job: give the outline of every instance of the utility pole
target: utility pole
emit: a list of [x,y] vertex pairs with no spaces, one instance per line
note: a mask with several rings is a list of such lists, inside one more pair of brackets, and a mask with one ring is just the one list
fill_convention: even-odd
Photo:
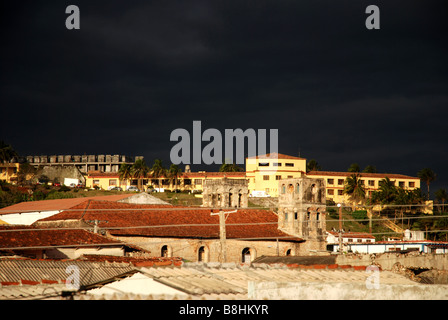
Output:
[[341,203],[338,203],[337,205],[339,209],[339,252],[341,255],[343,251],[342,248],[342,207]]
[[[220,262],[225,264],[226,260],[226,227],[225,223],[228,216],[231,213],[237,212],[237,210],[236,210],[225,212],[221,209],[218,214],[219,215],[219,219],[220,239],[220,245],[221,255]],[[211,215],[218,215],[215,213],[211,212]],[[228,213],[227,217],[224,215]]]

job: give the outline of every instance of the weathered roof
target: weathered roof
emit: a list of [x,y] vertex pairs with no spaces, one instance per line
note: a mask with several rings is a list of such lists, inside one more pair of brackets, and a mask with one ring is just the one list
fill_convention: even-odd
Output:
[[93,233],[83,229],[72,229],[68,230],[60,229],[43,229],[31,226],[13,225],[0,225],[0,250],[15,250],[23,248],[38,248],[63,247],[79,247],[95,245],[96,246],[121,246],[125,246],[126,244],[118,240],[108,238],[99,234]]
[[[331,265],[324,265],[306,266],[278,264],[264,264],[240,265],[232,263],[221,264],[217,263],[186,263],[180,268],[141,268],[142,273],[156,282],[179,291],[184,294],[163,295],[163,299],[247,299],[252,297],[249,291],[251,283],[305,284],[308,291],[314,291],[314,285],[324,284],[329,285],[341,284],[357,285],[365,288],[366,281],[372,274],[365,271],[366,267],[358,267]],[[160,291],[154,288],[152,293],[149,287],[145,294],[141,292],[123,291],[112,296],[105,290],[98,290],[97,294],[105,293],[101,298],[114,299],[129,298],[139,293],[141,299],[160,299]],[[402,275],[386,271],[380,271],[381,285],[418,285]]]
[[37,201],[30,201],[22,202],[0,209],[0,215],[5,214],[18,213],[29,212],[50,211],[54,211],[65,210],[80,204],[88,200],[98,200],[117,201],[125,199],[134,195],[132,194],[118,194],[120,195],[99,196],[62,199],[45,200]]
[[[39,220],[36,224],[40,225],[54,221],[68,220],[99,221],[99,227],[106,229],[113,235],[188,238],[219,238],[219,215],[211,215],[211,208],[205,208],[140,205],[101,201],[89,201],[65,211],[47,218]],[[303,241],[302,239],[286,234],[278,229],[278,216],[273,212],[268,210],[246,209],[238,209],[237,213],[231,213],[226,220],[226,235],[228,239],[276,239],[288,241]]]
[[74,260],[40,260],[12,258],[0,258],[0,283],[2,286],[9,285],[18,285],[24,282],[51,282],[64,283],[71,273],[66,271],[69,266],[76,266],[79,270],[79,278],[81,287],[110,281],[116,277],[125,276],[134,273],[135,269],[132,265],[125,263],[94,262]]

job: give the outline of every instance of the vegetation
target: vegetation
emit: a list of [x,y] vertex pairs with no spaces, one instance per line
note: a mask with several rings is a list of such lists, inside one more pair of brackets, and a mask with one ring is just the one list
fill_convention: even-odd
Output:
[[220,166],[219,171],[220,172],[240,172],[244,171],[244,169],[240,167],[233,163],[228,163],[226,162]]
[[306,168],[307,172],[314,171],[318,171],[323,169],[321,167],[315,159],[312,159],[307,162],[307,166]]
[[18,153],[13,149],[11,145],[5,143],[4,141],[0,140],[0,163],[5,161],[8,162],[13,158],[18,156]]
[[354,204],[363,203],[365,202],[366,195],[366,191],[363,184],[361,183],[360,176],[360,175],[356,173],[346,178],[346,179],[344,188],[343,193],[349,195],[349,196],[351,200]]
[[154,163],[151,169],[152,173],[151,176],[153,179],[157,179],[158,183],[158,187],[160,191],[160,178],[166,176],[166,169],[163,167],[162,160],[158,159],[155,159]]
[[428,190],[427,198],[429,201],[430,195],[430,183],[434,181],[436,178],[436,174],[429,168],[424,168],[418,172],[417,175],[421,180],[427,184],[427,192]]

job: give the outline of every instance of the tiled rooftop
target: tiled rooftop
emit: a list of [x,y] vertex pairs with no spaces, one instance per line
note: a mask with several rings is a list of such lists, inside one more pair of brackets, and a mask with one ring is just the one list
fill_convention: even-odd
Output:
[[[99,227],[107,229],[114,235],[123,235],[161,237],[204,238],[219,238],[219,215],[211,215],[211,208],[203,208],[141,205],[101,201],[89,201],[58,214],[38,221],[36,224],[41,225],[53,221],[70,220],[99,221]],[[226,220],[226,234],[228,239],[275,239],[293,241],[302,241],[302,239],[291,236],[277,229],[277,215],[270,210],[240,209],[235,213],[231,213]]]
[[0,250],[11,250],[23,248],[42,248],[58,246],[73,246],[80,247],[88,245],[96,245],[96,244],[104,246],[111,245],[127,245],[120,241],[108,238],[82,229],[60,230],[51,229],[53,230],[40,229],[36,227],[16,225],[0,225]]
[[64,210],[71,208],[84,202],[88,200],[96,200],[117,201],[125,199],[133,195],[134,194],[120,194],[118,195],[101,196],[91,197],[86,197],[63,199],[46,200],[36,201],[32,201],[22,202],[0,209],[0,215],[5,214],[24,212],[53,211]]
[[[358,173],[361,177],[366,178],[383,178],[387,177],[391,179],[418,179],[420,178],[400,174],[380,173],[366,173],[360,172]],[[350,176],[354,174],[354,172],[346,172],[326,171],[311,171],[306,174],[309,176],[337,176],[346,177]]]

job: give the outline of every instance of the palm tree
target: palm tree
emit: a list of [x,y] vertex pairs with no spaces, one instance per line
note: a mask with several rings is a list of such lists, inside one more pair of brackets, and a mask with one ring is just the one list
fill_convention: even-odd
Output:
[[424,168],[418,172],[417,175],[421,180],[427,184],[427,188],[428,192],[427,198],[429,201],[430,195],[430,183],[434,181],[436,178],[436,174],[429,168]]
[[352,163],[348,169],[347,171],[350,172],[359,172],[361,171],[360,167],[358,163]]
[[8,162],[9,161],[13,158],[18,156],[17,152],[13,149],[11,145],[6,144],[5,142],[0,140],[0,163],[3,163],[4,161]]
[[182,172],[181,167],[180,169],[177,165],[173,164],[172,163],[168,171],[168,177],[173,181],[174,181],[175,190],[177,190],[177,180],[179,176],[180,176]]
[[392,203],[395,199],[397,195],[397,188],[395,187],[395,183],[388,178],[390,177],[386,177],[380,181],[379,184],[379,191],[381,203],[385,204],[389,204]]
[[152,172],[151,177],[158,180],[158,186],[160,192],[160,178],[166,176],[166,170],[164,167],[163,169],[162,160],[158,159],[155,159],[154,163],[151,169]]
[[121,183],[121,181],[126,181],[132,178],[132,164],[122,163],[118,171],[119,175],[120,185]]
[[366,193],[364,186],[361,182],[359,174],[352,174],[352,175],[346,178],[343,193],[349,195],[354,204],[365,201]]
[[133,177],[137,179],[138,189],[142,191],[142,186],[141,179],[146,178],[148,174],[149,169],[143,159],[137,159],[133,165],[132,164],[131,172]]
[[377,173],[377,170],[375,166],[371,165],[367,165],[363,170],[362,172],[367,173]]
[[448,199],[448,194],[446,189],[438,189],[435,193],[435,198],[441,202],[442,202],[442,212],[444,212],[444,204]]
[[315,159],[310,159],[312,160],[308,161],[307,166],[307,172],[313,171],[317,171],[321,170],[321,167]]
[[233,163],[231,163],[223,162],[225,163],[221,165],[219,169],[219,172],[239,172],[243,171],[243,168],[240,167]]

